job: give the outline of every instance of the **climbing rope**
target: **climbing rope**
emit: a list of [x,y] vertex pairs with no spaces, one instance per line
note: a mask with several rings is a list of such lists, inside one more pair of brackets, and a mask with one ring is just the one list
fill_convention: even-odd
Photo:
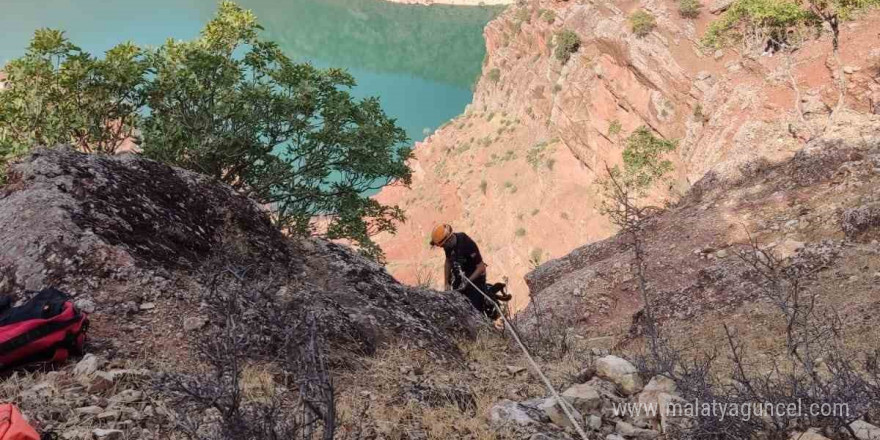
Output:
[[469,284],[479,292],[493,305],[500,315],[507,329],[508,327],[516,342],[526,357],[533,369],[548,389],[555,400],[580,436],[584,440],[589,440],[587,435],[573,414],[567,401],[561,397],[550,381],[543,373],[541,369],[528,350],[522,341],[515,327],[509,321],[507,317],[500,307],[498,303],[470,280],[459,267],[458,269],[461,277]]

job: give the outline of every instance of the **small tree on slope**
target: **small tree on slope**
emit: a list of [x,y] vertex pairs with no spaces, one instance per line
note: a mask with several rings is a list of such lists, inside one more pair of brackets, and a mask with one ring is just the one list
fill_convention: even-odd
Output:
[[[0,171],[6,163],[34,146],[69,143],[86,152],[114,153],[124,141],[139,136],[144,154],[153,159],[209,175],[273,208],[276,226],[293,235],[322,234],[332,239],[347,238],[359,245],[363,253],[381,259],[381,250],[369,237],[384,230],[392,232],[405,215],[398,207],[382,205],[366,194],[393,182],[410,183],[411,171],[406,162],[411,154],[404,131],[382,111],[377,98],[355,100],[348,91],[356,84],[352,76],[340,69],[318,69],[307,63],[295,63],[274,43],[258,38],[260,28],[254,15],[230,2],[222,2],[216,16],[194,41],[169,41],[155,50],[142,50],[127,42],[108,51],[104,59],[98,59],[72,45],[60,31],[38,30],[26,55],[6,65],[11,88],[0,93]],[[320,229],[314,219],[321,218]]]
[[[626,145],[623,151],[623,167],[605,165],[607,175],[599,181],[600,189],[603,196],[601,211],[616,225],[620,228],[620,233],[627,237],[629,246],[633,251],[635,275],[638,283],[638,288],[644,304],[644,313],[646,320],[646,328],[651,350],[660,350],[657,342],[658,334],[650,296],[649,297],[645,275],[645,254],[641,235],[647,220],[656,208],[640,204],[648,191],[664,178],[673,169],[672,163],[662,157],[676,148],[677,142],[656,137],[649,128],[643,126],[635,130],[626,140]],[[619,132],[619,124],[612,124],[615,132]]]

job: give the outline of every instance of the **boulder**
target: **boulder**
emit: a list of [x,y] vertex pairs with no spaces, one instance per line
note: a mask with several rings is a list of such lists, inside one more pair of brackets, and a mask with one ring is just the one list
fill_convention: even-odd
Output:
[[540,411],[525,405],[507,399],[503,399],[491,407],[489,413],[490,422],[494,424],[501,425],[509,423],[513,423],[520,426],[535,425],[541,424],[545,420],[550,420]]
[[879,234],[871,234],[880,228],[880,202],[875,202],[852,208],[846,209],[841,220],[841,224],[843,231],[849,239],[856,240],[868,238],[872,239],[877,237]]
[[673,380],[667,377],[658,375],[652,378],[639,395],[638,393],[637,402],[644,408],[651,407],[656,408],[655,416],[652,417],[645,415],[646,418],[654,419],[648,424],[656,427],[656,421],[662,421],[663,414],[665,408],[660,405],[659,398],[661,394],[673,395],[677,388]]
[[186,317],[183,322],[183,329],[188,332],[193,331],[200,329],[206,325],[208,321],[208,318],[203,316]]
[[602,418],[598,416],[594,415],[590,415],[587,419],[586,421],[589,428],[594,431],[598,431],[601,429],[602,423]]
[[714,0],[710,6],[709,11],[713,14],[719,14],[727,10],[733,2],[735,0]]
[[629,362],[622,358],[613,355],[609,355],[601,358],[596,361],[596,372],[599,377],[610,381],[616,385],[622,394],[627,395],[631,395],[640,391],[643,387],[642,381],[635,367]]
[[616,425],[616,432],[624,437],[629,438],[644,439],[648,440],[657,438],[660,434],[658,431],[634,427],[632,424],[622,421],[618,421]]
[[[544,411],[544,412],[554,424],[566,428],[574,428],[574,426],[561,407],[555,397],[551,397],[544,400],[538,407],[540,409]],[[574,408],[569,408],[572,414],[580,425],[584,419],[582,415]]]
[[598,391],[590,385],[586,384],[576,384],[562,392],[562,397],[566,399],[577,410],[584,414],[600,409],[602,405],[602,400]]
[[853,430],[857,439],[860,440],[876,440],[880,439],[880,427],[873,425],[862,420],[856,420],[849,425]]
[[[430,351],[438,360],[460,356],[457,340],[474,336],[487,323],[461,294],[438,301],[436,291],[406,286],[394,279],[382,266],[344,245],[316,238],[302,241],[283,235],[274,224],[263,206],[234,189],[204,175],[158,163],[134,154],[90,155],[60,146],[49,148],[35,148],[11,165],[0,199],[0,294],[41,288],[50,285],[89,300],[120,328],[109,343],[127,349],[152,353],[154,360],[168,363],[193,361],[194,351],[184,343],[167,346],[166,339],[154,337],[156,328],[182,331],[185,318],[198,315],[200,297],[208,297],[213,289],[229,289],[234,280],[213,287],[203,275],[221,270],[225,260],[253,268],[246,283],[259,282],[258,273],[274,273],[279,289],[271,300],[296,305],[296,316],[321,316],[321,336],[329,348],[327,355],[335,366],[351,362],[361,353],[372,353],[383,346],[408,345]],[[299,288],[301,279],[328,281],[315,288]],[[136,320],[126,319],[127,314],[144,313]]]
[[816,429],[811,429],[805,432],[795,432],[790,435],[789,440],[829,440],[828,438],[819,434]]
[[101,361],[98,357],[93,354],[86,354],[76,365],[73,370],[73,375],[76,377],[86,376],[90,376],[94,374],[100,367]]

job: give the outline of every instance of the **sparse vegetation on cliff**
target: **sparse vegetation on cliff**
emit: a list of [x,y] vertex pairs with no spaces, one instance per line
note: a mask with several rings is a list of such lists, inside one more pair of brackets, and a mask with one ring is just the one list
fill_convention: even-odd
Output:
[[487,74],[487,78],[494,83],[497,83],[500,79],[500,69],[496,68],[492,68]]
[[555,21],[556,15],[554,11],[549,9],[543,9],[539,11],[539,15],[541,19],[545,21],[546,23],[551,24]]
[[[532,167],[536,171],[545,163],[546,157],[549,153],[548,144],[545,140],[536,144],[529,148],[526,155],[526,160]],[[548,167],[552,167],[552,165]]]
[[654,16],[648,12],[640,9],[629,16],[631,31],[638,37],[643,37],[648,35],[656,26],[656,20]]
[[749,46],[760,46],[765,44],[769,38],[777,41],[776,45],[788,40],[788,30],[815,22],[815,17],[808,11],[802,8],[800,4],[794,1],[784,0],[736,0],[720,18],[712,22],[703,37],[702,42],[706,47],[719,48],[746,39]]
[[699,0],[679,0],[679,13],[681,17],[686,18],[695,18],[699,17],[701,10],[702,6]]
[[849,19],[858,11],[880,4],[879,0],[809,0],[802,2],[787,0],[736,0],[720,18],[711,24],[702,40],[703,44],[709,47],[720,47],[744,40],[751,47],[758,47],[762,50],[777,50],[780,46],[798,44],[791,37],[794,31],[800,28],[815,28],[824,23],[832,35],[832,49],[837,52],[839,41],[840,23]]
[[578,51],[580,47],[580,38],[576,33],[568,29],[564,29],[556,34],[556,39],[554,53],[555,58],[559,60],[564,64],[570,59],[571,55]]
[[515,20],[520,23],[524,22],[526,23],[530,23],[532,14],[531,8],[527,7],[521,7],[516,10],[515,15]]

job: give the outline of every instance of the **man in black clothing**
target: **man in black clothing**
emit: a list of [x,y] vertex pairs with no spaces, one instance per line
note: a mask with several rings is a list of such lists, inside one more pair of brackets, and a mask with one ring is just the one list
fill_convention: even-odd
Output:
[[[487,265],[484,263],[477,244],[464,232],[454,233],[449,225],[444,224],[436,227],[432,233],[431,245],[443,248],[446,256],[444,272],[444,282],[445,290],[455,289],[465,295],[476,309],[482,312],[491,319],[497,319],[499,315],[493,303],[487,299],[473,286],[477,286],[489,295],[495,294],[487,289],[486,276]],[[471,282],[462,279],[462,274]]]

